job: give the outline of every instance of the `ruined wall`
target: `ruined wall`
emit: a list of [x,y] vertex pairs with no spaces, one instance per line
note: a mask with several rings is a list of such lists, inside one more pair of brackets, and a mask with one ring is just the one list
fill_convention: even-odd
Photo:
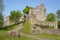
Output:
[[30,19],[33,18],[34,18],[40,21],[45,21],[46,17],[46,7],[45,9],[44,4],[42,4],[38,6],[37,7],[32,9],[29,11],[29,15]]
[[50,26],[54,26],[54,30],[55,29],[59,28],[56,26],[58,26],[57,21],[52,22],[46,21],[45,22],[46,18],[46,7],[45,9],[44,4],[42,4],[38,6],[37,7],[30,10],[29,13],[29,21],[31,24],[32,25],[37,24],[42,25],[40,24]]

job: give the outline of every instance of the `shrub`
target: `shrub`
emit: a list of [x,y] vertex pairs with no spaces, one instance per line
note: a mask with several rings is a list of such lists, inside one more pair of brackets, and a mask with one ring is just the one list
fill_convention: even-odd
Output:
[[49,26],[48,29],[54,29],[54,26]]
[[44,25],[40,25],[40,26],[43,30],[45,28]]
[[58,27],[60,30],[60,21],[58,21]]

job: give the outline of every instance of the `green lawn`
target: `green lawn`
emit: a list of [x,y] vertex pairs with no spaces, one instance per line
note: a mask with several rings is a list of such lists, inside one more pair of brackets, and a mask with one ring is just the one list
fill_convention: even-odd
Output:
[[30,30],[30,23],[27,21],[26,21],[23,26],[23,29],[21,30],[20,31],[24,33],[28,33],[28,35],[31,31]]
[[7,31],[2,30],[2,32],[0,29],[0,40],[37,40],[32,38],[26,37],[21,35],[21,37],[19,38],[15,38],[8,35]]
[[50,34],[32,34],[34,35],[41,38],[47,38],[55,40],[60,40],[60,35],[56,35]]

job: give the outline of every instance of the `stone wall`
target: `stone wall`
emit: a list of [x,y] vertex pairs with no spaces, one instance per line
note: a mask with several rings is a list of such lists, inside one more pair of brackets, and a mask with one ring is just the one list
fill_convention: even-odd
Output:
[[36,31],[34,32],[32,31],[33,34],[55,34],[60,35],[60,29],[55,29],[51,30],[47,29],[43,29],[39,31],[37,29],[37,33]]

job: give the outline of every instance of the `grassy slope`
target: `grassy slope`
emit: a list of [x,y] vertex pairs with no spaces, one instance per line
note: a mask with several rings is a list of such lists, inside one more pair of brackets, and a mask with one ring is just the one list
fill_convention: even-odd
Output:
[[2,30],[2,32],[0,29],[0,40],[35,40],[35,39],[27,37],[21,35],[21,38],[17,38],[11,37],[8,35],[7,31]]
[[24,33],[28,33],[29,35],[30,31],[30,23],[27,21],[26,21],[23,26],[23,29],[21,30],[20,31]]

